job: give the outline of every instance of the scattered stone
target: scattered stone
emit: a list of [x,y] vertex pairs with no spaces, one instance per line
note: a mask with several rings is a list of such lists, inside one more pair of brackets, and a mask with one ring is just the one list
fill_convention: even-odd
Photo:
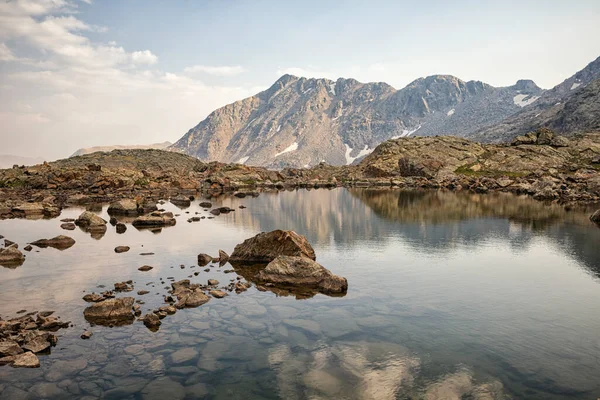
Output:
[[110,204],[107,211],[108,215],[122,215],[133,216],[144,213],[143,211],[138,205],[137,201],[130,199],[122,199],[117,201]]
[[4,246],[6,247],[15,246],[13,247],[18,248],[18,244],[17,244],[14,242],[10,240],[6,239],[4,241]]
[[171,203],[181,208],[185,208],[190,207],[191,203],[189,197],[186,197],[182,195],[174,197],[173,196],[170,200]]
[[151,292],[148,291],[146,290],[141,290],[136,293],[141,296],[141,295],[145,295]]
[[128,282],[119,282],[114,284],[114,290],[118,292],[128,292],[133,290],[133,286]]
[[145,265],[143,266],[138,268],[138,270],[144,272],[152,270],[154,268],[151,266]]
[[212,207],[212,203],[210,202],[204,201],[206,202],[200,202],[199,205],[202,209],[203,208],[207,209]]
[[101,301],[105,299],[105,297],[99,294],[93,293],[89,294],[85,294],[87,295],[83,296],[83,300],[87,302],[97,302]]
[[129,246],[118,246],[114,248],[115,253],[122,253],[127,252],[131,249],[130,248]]
[[116,226],[116,231],[119,235],[120,234],[124,233],[127,229],[126,225],[122,223],[117,223]]
[[42,239],[32,242],[31,244],[38,247],[43,248],[51,247],[59,250],[63,250],[67,249],[71,247],[75,244],[75,240],[67,236],[60,235],[50,239]]
[[145,256],[153,255],[156,253],[152,252],[143,252],[141,253],[140,254],[140,255]]
[[110,217],[109,221],[110,225],[115,226],[118,222],[117,218],[113,216],[114,217]]
[[209,279],[208,281],[208,285],[211,286],[215,286],[219,284],[219,281],[215,279]]
[[146,327],[147,327],[152,330],[153,329],[158,329],[158,328],[161,324],[161,322],[159,316],[153,313],[149,313],[144,315],[141,319]]
[[208,254],[202,253],[198,255],[198,265],[200,266],[204,266],[208,264],[213,261],[213,257],[209,256]]
[[15,342],[11,340],[6,340],[2,342],[0,342],[0,357],[4,357],[17,355],[23,353],[23,351],[19,345]]
[[90,339],[93,335],[94,334],[90,331],[84,331],[81,335],[81,339],[85,339],[83,340]]
[[26,352],[12,357],[14,357],[13,361],[11,365],[15,368],[36,368],[40,367],[40,362],[38,358],[34,353],[30,352]]
[[28,245],[24,247],[23,250],[30,252],[33,248],[31,245]]
[[47,337],[40,335],[30,340],[25,344],[22,347],[23,350],[31,351],[33,353],[38,353],[46,350],[51,347],[51,343],[49,342]]
[[0,249],[0,265],[11,268],[15,268],[23,264],[25,260],[25,256],[14,246]]
[[263,232],[237,245],[229,259],[230,263],[267,263],[272,261],[279,256],[300,256],[315,260],[316,258],[314,250],[304,236],[300,235],[293,231],[276,230],[271,232]]
[[76,226],[74,223],[70,222],[68,223],[64,223],[60,225],[61,228],[65,230],[75,230]]

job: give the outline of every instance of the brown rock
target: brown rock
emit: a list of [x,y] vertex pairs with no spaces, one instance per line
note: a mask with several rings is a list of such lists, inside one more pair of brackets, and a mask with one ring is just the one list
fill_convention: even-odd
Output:
[[75,224],[83,229],[88,232],[93,233],[102,233],[106,232],[107,228],[106,226],[107,222],[103,219],[94,213],[89,211],[85,211],[76,219]]
[[259,272],[254,278],[258,283],[265,284],[272,284],[276,286],[315,289],[323,293],[346,293],[348,286],[346,278],[340,277],[333,274],[328,270],[314,261],[305,257],[280,256],[268,264],[266,268]]
[[140,319],[143,321],[144,325],[150,329],[158,329],[158,328],[161,324],[161,322],[159,316],[153,313],[149,313],[145,315]]
[[201,207],[207,209],[212,207],[212,203],[210,202],[204,201],[206,202],[200,202],[199,205]]
[[224,251],[223,250],[219,250],[219,262],[222,264],[226,263],[229,259],[229,255]]
[[221,290],[212,290],[209,292],[213,297],[218,298],[222,298],[226,296],[228,294]]
[[43,336],[37,336],[22,346],[23,349],[26,350],[30,351],[33,353],[38,353],[43,351],[49,349],[51,345],[47,338]]
[[1,249],[0,250],[0,265],[12,268],[22,265],[25,260],[25,257],[16,247],[13,246]]
[[272,261],[279,256],[300,256],[315,260],[316,258],[314,250],[304,236],[300,235],[293,231],[276,230],[271,232],[264,232],[244,241],[242,244],[237,245],[229,259],[230,262],[245,263],[267,263]]
[[73,223],[69,222],[67,223],[63,223],[59,226],[63,229],[68,230],[74,230],[76,227],[77,226]]
[[171,226],[176,224],[176,220],[171,212],[166,212],[162,213],[158,212],[154,212],[147,216],[142,216],[135,219],[132,223],[133,226],[137,228],[152,227],[156,227]]
[[85,331],[81,334],[80,338],[85,340],[90,339],[93,335],[94,334],[90,331]]
[[122,199],[117,201],[110,204],[107,211],[108,215],[127,215],[132,216],[137,215],[142,212],[138,212],[138,204],[135,200],[129,199]]
[[63,250],[67,249],[71,247],[76,243],[75,240],[70,237],[64,235],[60,235],[50,239],[42,239],[32,242],[31,244],[38,247],[43,248],[51,247],[59,250]]
[[209,256],[208,254],[202,253],[198,255],[198,265],[200,266],[204,266],[208,264],[213,261],[213,257]]
[[116,231],[119,235],[120,234],[124,233],[127,229],[126,225],[122,223],[117,223],[116,226]]
[[115,253],[122,253],[126,252],[130,250],[130,247],[128,246],[118,246],[114,248]]
[[84,316],[86,320],[95,324],[104,325],[108,325],[112,324],[117,325],[131,323],[134,318],[132,311],[132,307],[135,301],[134,297],[125,297],[121,298],[114,298],[108,299],[95,303],[84,310]]
[[17,355],[22,353],[23,351],[19,345],[15,342],[11,340],[6,340],[2,342],[0,342],[0,357],[4,357]]
[[208,281],[208,285],[211,286],[215,286],[219,284],[219,281],[215,279],[209,279]]
[[138,268],[139,271],[141,271],[145,272],[153,269],[153,267],[151,266],[145,265],[143,266]]
[[105,299],[105,297],[99,294],[93,293],[91,293],[84,296],[83,295],[83,300],[87,302],[97,302],[101,301]]

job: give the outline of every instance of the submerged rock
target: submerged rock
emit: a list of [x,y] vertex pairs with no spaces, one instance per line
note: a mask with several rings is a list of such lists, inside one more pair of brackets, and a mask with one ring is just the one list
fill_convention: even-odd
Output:
[[11,268],[17,267],[23,264],[25,260],[25,256],[15,246],[11,246],[6,248],[0,249],[0,265]]
[[50,247],[60,250],[64,250],[70,248],[76,243],[75,240],[70,237],[64,235],[60,235],[50,239],[42,239],[32,242],[31,244],[41,248],[45,248]]
[[132,308],[135,301],[134,297],[125,297],[121,298],[111,298],[95,303],[84,310],[84,315],[85,319],[92,323],[100,325],[119,325],[132,323],[134,318]]
[[312,260],[305,257],[301,257],[279,256],[269,264],[254,277],[255,281],[262,284],[271,284],[276,286],[287,287],[314,289],[326,294],[331,294],[346,293],[348,286],[347,279],[333,274],[324,267]]
[[293,231],[276,230],[271,232],[263,232],[237,245],[229,258],[229,262],[246,263],[267,263],[272,261],[279,256],[290,256],[305,257],[315,261],[316,258],[314,250],[304,236],[300,235]]

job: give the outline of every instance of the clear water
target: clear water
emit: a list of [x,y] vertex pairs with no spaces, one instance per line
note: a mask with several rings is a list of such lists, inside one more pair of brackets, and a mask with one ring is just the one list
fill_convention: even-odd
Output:
[[[78,242],[68,250],[42,249],[28,253],[26,262],[16,269],[0,268],[0,317],[13,317],[18,310],[52,310],[76,326],[59,332],[59,343],[50,355],[41,356],[41,369],[0,368],[0,398],[112,398],[153,399],[175,398],[246,399],[381,399],[404,398],[449,399],[471,398],[594,399],[600,396],[600,230],[588,221],[589,210],[566,212],[563,208],[509,195],[340,189],[267,193],[254,198],[219,197],[213,203],[238,209],[234,213],[187,224],[186,219],[194,215],[208,215],[197,203],[184,211],[167,203],[163,207],[180,213],[177,225],[158,232],[139,231],[129,225],[126,234],[117,235],[112,228],[99,240],[80,230],[62,231],[59,219],[78,216],[83,209],[66,209],[57,220],[0,220],[0,234],[21,244],[64,233]],[[229,265],[206,272],[195,264],[197,253],[217,254],[219,248],[231,253],[235,245],[259,232],[289,228],[306,236],[315,248],[318,262],[349,281],[349,291],[343,298],[319,295],[303,301],[253,289],[168,316],[156,334],[139,322],[124,327],[90,327],[83,318],[84,292],[101,291],[97,286],[134,279],[136,297],[145,300],[144,312],[161,305],[165,290],[158,278],[182,279],[200,270],[193,283],[215,278],[225,284],[237,274],[223,274]],[[114,254],[117,244],[131,246],[129,253]],[[85,342],[78,337],[88,327],[95,335]],[[138,272],[137,267],[147,264],[155,267],[151,272]],[[137,297],[136,291],[148,288],[152,293]],[[100,213],[107,220],[106,205]]]

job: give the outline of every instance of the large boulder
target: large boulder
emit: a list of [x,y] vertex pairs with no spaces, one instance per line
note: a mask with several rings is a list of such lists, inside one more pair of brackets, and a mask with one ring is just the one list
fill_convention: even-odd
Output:
[[190,207],[191,203],[191,202],[190,198],[183,195],[178,195],[180,196],[171,197],[170,200],[171,203],[181,208],[185,208]]
[[135,300],[133,297],[123,297],[121,298],[110,298],[93,304],[84,310],[84,316],[86,320],[94,324],[101,325],[124,325],[132,323],[134,318],[132,307],[133,307]]
[[137,228],[151,227],[158,227],[171,226],[176,224],[176,220],[171,212],[166,212],[162,213],[158,212],[153,212],[149,215],[145,216],[141,216],[135,219],[132,223],[133,226]]
[[75,225],[79,226],[88,232],[105,232],[107,228],[106,226],[107,222],[102,218],[94,213],[89,211],[84,211],[75,221]]
[[32,203],[23,203],[19,205],[12,208],[12,213],[16,216],[22,218],[51,218],[56,217],[60,215],[60,208],[48,203],[38,203],[34,202]]
[[6,248],[0,249],[0,265],[11,268],[17,267],[23,264],[25,257],[22,252],[18,250],[16,246],[11,246]]
[[279,256],[268,264],[267,267],[260,271],[254,278],[257,283],[264,284],[269,284],[282,287],[290,287],[302,289],[313,289],[326,294],[333,294],[346,293],[348,286],[347,279],[333,274],[323,266],[308,258],[295,256]]
[[304,236],[300,235],[293,231],[276,230],[269,232],[264,232],[246,240],[242,243],[237,245],[229,258],[230,263],[250,264],[253,263],[269,263],[279,256],[290,256],[305,257],[315,261],[316,258],[314,250]]
[[50,247],[60,250],[64,250],[70,248],[75,244],[75,240],[70,237],[64,235],[60,235],[50,239],[42,239],[32,242],[31,244],[41,248],[45,248]]

